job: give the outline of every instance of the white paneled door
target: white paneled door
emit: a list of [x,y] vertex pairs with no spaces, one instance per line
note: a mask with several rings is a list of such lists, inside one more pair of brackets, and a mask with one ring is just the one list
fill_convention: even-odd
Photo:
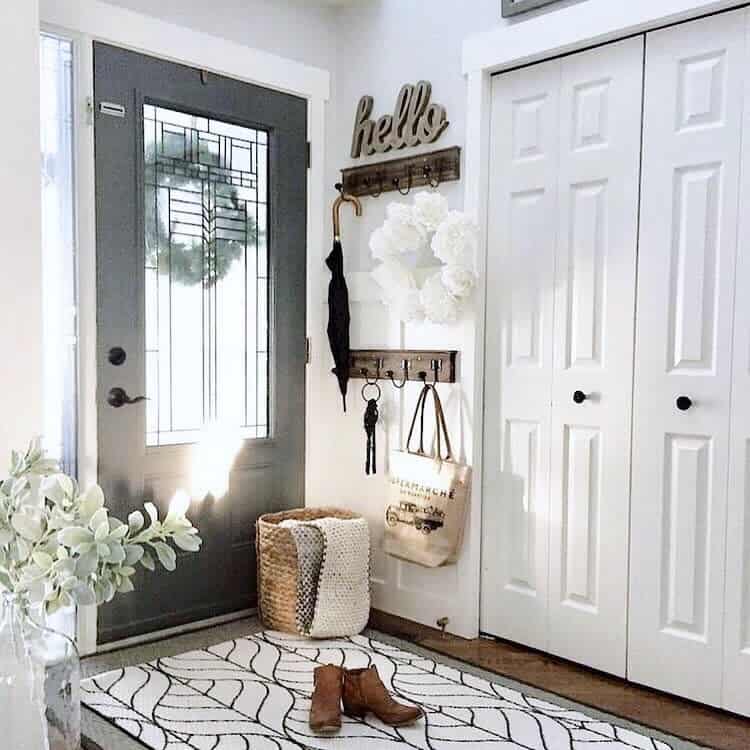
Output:
[[639,37],[563,59],[560,97],[557,235],[551,426],[551,454],[549,599],[549,651],[563,657],[624,676],[626,668],[630,440],[642,91],[643,37]]
[[[629,678],[714,705],[721,704],[724,625],[724,585],[733,309],[744,79],[748,70],[745,57],[745,11],[738,10],[647,35],[641,216],[633,442]],[[733,442],[733,522],[744,519],[740,498],[745,498],[747,411],[735,423]],[[734,660],[750,643],[735,622],[727,637]],[[735,531],[732,548],[741,571],[742,539]],[[736,613],[746,600],[746,588],[739,594],[731,581]],[[747,355],[747,316],[740,344]],[[737,367],[747,373],[747,356]]]
[[632,380],[633,327],[642,87],[643,39],[637,38],[497,77],[493,82],[492,141],[488,276],[486,407],[481,630],[541,648],[616,674],[625,673],[630,411]]
[[552,61],[493,79],[492,121],[493,125],[489,202],[489,212],[485,445],[482,529],[482,575],[480,629],[539,649],[547,646],[550,421],[556,224],[548,219],[557,214],[557,192],[560,61]]

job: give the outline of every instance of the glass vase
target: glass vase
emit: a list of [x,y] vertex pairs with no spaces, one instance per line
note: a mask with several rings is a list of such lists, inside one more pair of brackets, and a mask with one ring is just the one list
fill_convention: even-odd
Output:
[[80,662],[75,643],[65,636],[38,624],[31,616],[24,600],[11,594],[3,593],[0,600],[1,609],[0,614],[0,747],[16,750],[80,750]]

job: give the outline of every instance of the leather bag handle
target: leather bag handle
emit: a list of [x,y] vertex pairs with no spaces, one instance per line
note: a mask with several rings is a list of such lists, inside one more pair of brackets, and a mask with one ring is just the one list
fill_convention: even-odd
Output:
[[431,386],[426,383],[418,398],[408,435],[406,445],[407,452],[412,453],[410,446],[418,414],[420,417],[420,431],[419,450],[415,452],[424,456],[424,415],[427,395]]
[[[442,403],[436,388],[432,384],[430,387],[433,394],[433,401],[435,410],[436,422],[437,452],[437,458],[441,460],[452,461],[452,450],[443,408]],[[446,448],[446,455],[444,459],[442,455],[441,438],[441,432],[445,440]]]
[[[408,434],[406,446],[406,451],[412,453],[410,446],[418,415],[420,416],[419,449],[415,452],[420,455],[425,455],[424,444],[424,421],[427,398],[431,390],[433,397],[433,404],[435,412],[436,430],[437,454],[429,454],[438,460],[453,461],[452,449],[442,403],[436,388],[431,384],[425,384],[418,398]],[[442,456],[442,442],[444,438],[446,449],[446,456]]]

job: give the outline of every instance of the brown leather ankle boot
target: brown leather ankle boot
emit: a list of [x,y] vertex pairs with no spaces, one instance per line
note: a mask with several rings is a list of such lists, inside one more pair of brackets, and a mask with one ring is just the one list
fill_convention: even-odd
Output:
[[310,711],[309,725],[314,732],[322,734],[336,733],[341,727],[341,705],[343,672],[342,668],[332,664],[318,667],[314,670],[314,689]]
[[386,725],[398,727],[413,723],[422,716],[422,710],[418,707],[399,704],[392,697],[380,679],[375,666],[364,669],[344,670],[343,699],[344,714],[351,717],[362,718],[369,710]]

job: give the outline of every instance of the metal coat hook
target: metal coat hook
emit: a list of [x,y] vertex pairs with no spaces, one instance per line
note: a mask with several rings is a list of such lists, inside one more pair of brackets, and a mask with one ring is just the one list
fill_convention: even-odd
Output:
[[394,378],[394,374],[395,374],[393,370],[388,370],[386,373],[390,379],[392,383],[395,388],[400,389],[404,388],[408,380],[408,367],[409,363],[407,359],[402,361],[403,378],[400,384],[396,382]]
[[440,176],[442,172],[442,160],[438,161],[439,166],[438,175],[437,177],[433,176],[433,169],[431,164],[425,164],[424,169],[423,175],[429,186],[433,189],[437,189],[440,184]]
[[382,364],[382,360],[378,358],[374,360],[376,371],[374,380],[370,381],[369,376],[369,369],[365,367],[361,368],[360,372],[362,376],[365,380],[367,385],[376,385],[380,377],[380,372]]
[[371,197],[376,198],[382,194],[383,190],[383,183],[382,172],[378,172],[376,175],[379,183],[379,187],[378,192],[372,191],[371,186],[374,181],[368,176],[364,178],[364,183],[368,190],[367,196]]
[[393,182],[396,188],[401,195],[405,196],[409,194],[412,188],[412,169],[410,164],[407,169],[407,174],[408,182],[407,187],[405,191],[401,189],[400,182],[401,182],[400,177],[394,177]]
[[433,384],[431,385],[436,385],[439,381],[438,375],[440,367],[440,361],[435,359],[434,358],[431,362],[433,373]]

